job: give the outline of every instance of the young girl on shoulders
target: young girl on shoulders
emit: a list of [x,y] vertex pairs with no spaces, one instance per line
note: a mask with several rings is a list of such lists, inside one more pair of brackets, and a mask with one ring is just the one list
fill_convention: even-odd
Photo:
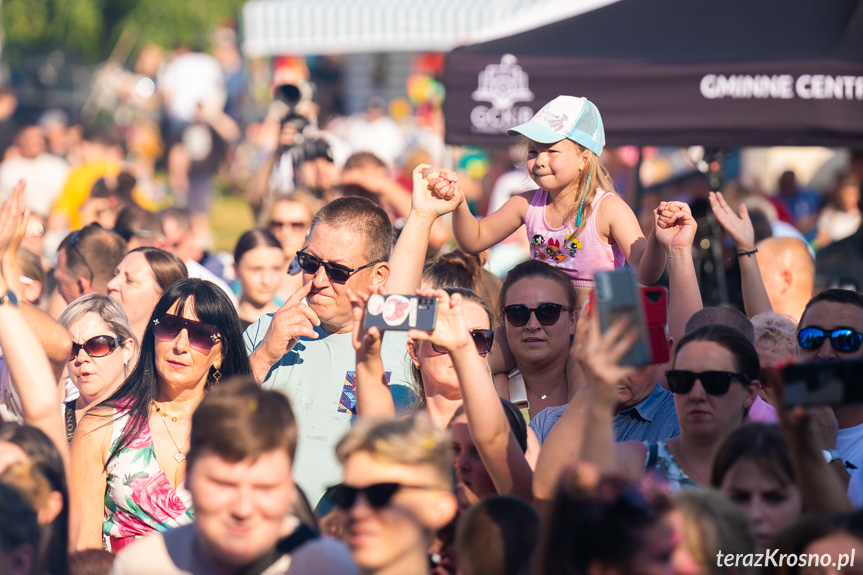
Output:
[[[532,257],[559,267],[569,275],[582,301],[593,286],[594,272],[623,267],[625,261],[635,268],[641,283],[650,284],[659,279],[665,267],[665,252],[652,233],[649,239],[645,238],[634,213],[622,198],[615,193],[610,176],[598,160],[606,141],[602,121],[597,107],[585,98],[559,96],[544,106],[531,120],[508,131],[509,135],[525,137],[528,151],[527,172],[540,189],[514,196],[497,211],[477,222],[463,201],[454,211],[453,228],[459,248],[468,253],[477,253],[498,243],[520,227],[526,225]],[[448,186],[457,184],[453,178],[442,177],[430,183],[436,193],[446,195]]]

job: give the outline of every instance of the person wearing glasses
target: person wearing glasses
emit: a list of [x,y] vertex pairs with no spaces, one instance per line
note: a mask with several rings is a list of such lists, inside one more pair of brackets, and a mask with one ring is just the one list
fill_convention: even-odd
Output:
[[192,414],[207,392],[224,377],[250,373],[249,362],[242,343],[242,334],[233,304],[217,286],[204,280],[191,278],[177,281],[167,289],[156,305],[142,340],[138,362],[130,375],[112,396],[91,410],[79,423],[72,445],[73,508],[80,513],[81,521],[76,549],[104,547],[115,552],[146,534],[190,523],[193,518],[191,500],[185,485],[186,463]]
[[566,412],[545,442],[536,468],[534,495],[543,502],[550,500],[562,470],[570,462],[585,460],[595,463],[604,471],[614,470],[634,480],[648,473],[659,477],[673,491],[710,485],[711,463],[725,437],[743,423],[756,395],[760,365],[754,346],[741,332],[727,326],[711,325],[700,328],[684,336],[678,344],[671,368],[666,373],[667,384],[673,395],[680,427],[680,435],[664,441],[652,442],[631,441],[615,443],[610,417],[617,404],[616,383],[636,369],[631,366],[622,366],[617,363],[637,338],[637,331],[627,328],[625,319],[618,320],[604,333],[600,332],[598,313],[585,314],[579,325],[581,331],[573,351],[585,375],[585,383],[573,400],[574,408]]
[[240,291],[238,309],[241,327],[244,331],[264,314],[273,313],[280,307],[280,303],[274,299],[282,278],[288,276],[285,255],[279,242],[270,231],[263,229],[254,229],[246,232],[238,239],[234,252],[234,271],[239,284]]
[[197,573],[256,573],[273,575],[286,572],[352,575],[357,572],[345,545],[333,539],[320,536],[293,516],[290,511],[297,494],[292,472],[292,464],[297,442],[297,424],[288,398],[279,392],[261,389],[250,377],[241,377],[218,386],[207,395],[193,415],[187,460],[187,483],[195,511],[195,522],[164,532],[155,532],[116,557],[112,572],[116,575],[179,575]]
[[289,194],[280,194],[274,198],[265,218],[263,218],[262,225],[274,235],[281,245],[286,261],[290,263],[289,273],[282,275],[276,294],[276,299],[282,304],[296,291],[303,286],[303,277],[296,261],[296,254],[304,245],[314,215],[318,209],[318,203],[316,199],[306,192],[296,191]]
[[[419,166],[414,172],[415,181],[412,211],[394,248],[392,224],[385,211],[369,200],[355,196],[340,198],[326,205],[314,217],[307,245],[297,253],[297,261],[303,272],[304,285],[275,313],[265,315],[246,330],[244,338],[255,379],[264,386],[288,393],[295,407],[300,429],[296,466],[297,481],[314,507],[329,485],[337,481],[341,470],[331,451],[340,437],[349,429],[356,412],[356,399],[354,381],[355,355],[352,343],[353,312],[349,293],[384,285],[393,293],[412,293],[418,288],[432,224],[438,216],[453,209],[457,198],[446,200],[433,197],[420,170],[429,166]],[[407,411],[411,401],[408,358],[405,352],[406,338],[404,332],[391,332],[383,338],[381,353],[385,370],[389,373],[389,387],[398,410]]]
[[[848,290],[831,289],[822,292],[811,299],[804,309],[797,331],[798,361],[802,363],[824,361],[847,361],[863,359],[863,294]],[[841,470],[842,461],[853,477],[860,475],[858,469],[863,467],[863,404],[850,404],[833,407],[838,424],[836,463],[831,462],[831,467],[835,466]]]
[[405,575],[429,574],[428,551],[435,533],[454,518],[458,506],[452,491],[452,458],[447,431],[435,427],[425,416],[417,415],[409,418],[380,420],[372,418],[362,418],[337,445],[336,452],[344,468],[342,483],[330,489],[329,494],[343,520],[349,549],[360,572],[367,575],[394,573]]
[[175,282],[188,277],[185,264],[175,255],[156,247],[140,247],[129,252],[117,266],[114,277],[108,284],[108,296],[119,302],[125,311],[137,339],[142,338],[154,307],[166,289]]
[[51,305],[57,312],[56,318],[65,306],[84,294],[95,292],[107,295],[108,291],[107,283],[114,277],[116,267],[127,253],[126,241],[113,231],[104,229],[97,224],[91,224],[68,235],[60,244],[57,254],[57,261],[54,273],[58,291],[65,303],[61,303],[54,299]]
[[553,266],[537,260],[529,260],[516,265],[505,276],[499,300],[506,343],[513,356],[517,369],[509,372],[509,389],[499,389],[502,396],[519,404],[525,399],[531,420],[545,408],[567,404],[576,382],[568,382],[566,370],[569,348],[575,332],[576,316],[576,294],[567,275]]
[[138,340],[130,325],[125,312],[118,302],[101,294],[91,293],[83,296],[72,302],[57,319],[71,335],[73,343],[68,362],[68,373],[79,392],[78,398],[65,403],[64,407],[67,441],[71,442],[78,422],[89,409],[105,400],[115,392],[129,374],[137,356]]

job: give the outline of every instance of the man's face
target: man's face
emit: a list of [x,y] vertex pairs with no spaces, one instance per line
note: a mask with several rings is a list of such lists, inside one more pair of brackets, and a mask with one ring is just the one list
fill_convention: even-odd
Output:
[[629,408],[637,404],[650,394],[653,390],[657,381],[657,365],[650,365],[639,369],[634,373],[618,382],[616,389],[618,402],[618,409],[621,410]]
[[[310,291],[306,299],[307,303],[318,316],[326,330],[331,333],[344,333],[350,331],[352,326],[352,316],[351,305],[348,293],[349,288],[355,293],[366,288],[373,283],[384,283],[387,274],[379,269],[383,266],[372,266],[354,273],[345,283],[332,282],[322,265],[313,273],[303,272],[303,283],[314,280]],[[325,262],[342,265],[352,269],[364,266],[371,262],[365,252],[366,241],[363,237],[348,230],[330,226],[326,224],[317,224],[312,231],[305,252]]]
[[29,159],[33,159],[44,153],[46,145],[44,137],[41,129],[34,126],[25,129],[20,134],[18,138],[18,147],[22,156]]
[[801,363],[830,360],[851,360],[863,358],[863,347],[853,352],[844,352],[835,350],[831,344],[829,333],[839,328],[850,328],[859,332],[863,332],[863,308],[850,304],[827,301],[820,301],[810,306],[800,321],[799,331],[810,327],[817,327],[828,333],[820,347],[813,349],[799,348],[798,356]]
[[288,511],[296,496],[290,459],[284,450],[274,450],[261,455],[258,459],[230,462],[207,450],[196,458],[189,474],[189,488],[192,494],[196,518],[196,528],[203,547],[216,561],[237,567],[248,565],[273,549],[278,539],[287,535],[291,524],[288,518]]
[[176,220],[167,217],[163,222],[163,231],[165,238],[165,243],[162,248],[176,255],[184,261],[191,259],[198,259],[200,250],[196,244],[195,235],[193,229],[184,229],[179,226]]
[[78,277],[67,266],[66,249],[58,250],[57,263],[54,274],[57,282],[58,290],[61,294],[66,302],[70,303],[85,293],[82,288]]

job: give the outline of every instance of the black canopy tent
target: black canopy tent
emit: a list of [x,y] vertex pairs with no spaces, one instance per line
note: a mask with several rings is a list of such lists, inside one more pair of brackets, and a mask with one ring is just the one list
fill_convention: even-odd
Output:
[[545,103],[560,94],[586,96],[598,106],[604,121],[608,144],[734,147],[772,145],[863,146],[863,0],[726,0],[721,3],[687,0],[622,0],[603,8],[507,38],[457,48],[447,55],[445,75],[446,142],[453,144],[507,144],[506,129],[528,118]]

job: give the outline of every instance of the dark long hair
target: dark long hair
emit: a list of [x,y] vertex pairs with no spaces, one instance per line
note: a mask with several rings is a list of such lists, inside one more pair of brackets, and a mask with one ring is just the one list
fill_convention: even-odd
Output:
[[0,442],[7,442],[17,446],[26,453],[31,463],[47,480],[52,491],[57,491],[62,496],[62,509],[51,523],[42,527],[37,561],[41,569],[35,571],[61,575],[68,574],[67,553],[69,538],[69,503],[68,488],[62,458],[57,448],[47,435],[36,427],[14,423],[0,424]]
[[[190,298],[193,311],[200,321],[217,327],[221,336],[223,358],[220,368],[221,374],[226,378],[236,375],[251,374],[251,369],[242,338],[242,332],[237,314],[232,302],[222,290],[211,282],[195,278],[188,278],[176,282],[167,289],[154,308],[141,341],[141,349],[138,361],[133,371],[116,392],[101,405],[127,411],[130,418],[118,442],[114,445],[106,463],[106,468],[109,463],[124,450],[135,437],[140,434],[149,417],[151,405],[155,398],[158,387],[155,358],[155,337],[153,331],[153,321],[167,312],[177,302],[175,314],[181,317]],[[215,369],[211,368],[207,379],[205,391],[217,383],[214,377]]]

